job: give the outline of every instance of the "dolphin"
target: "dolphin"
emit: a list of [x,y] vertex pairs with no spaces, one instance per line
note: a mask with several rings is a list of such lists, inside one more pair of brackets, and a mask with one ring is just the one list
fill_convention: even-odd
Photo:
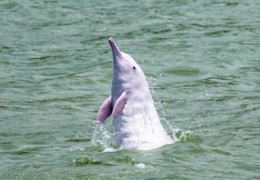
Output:
[[111,94],[102,104],[99,109],[97,117],[97,124],[103,124],[110,115],[113,119],[113,126],[115,138],[115,141],[119,149],[125,149],[148,150],[158,148],[164,145],[173,143],[173,139],[169,136],[167,134],[161,123],[155,107],[153,99],[149,89],[148,83],[141,68],[131,56],[123,52],[122,53],[111,36],[108,40],[112,50],[113,60],[113,77],[111,90]]

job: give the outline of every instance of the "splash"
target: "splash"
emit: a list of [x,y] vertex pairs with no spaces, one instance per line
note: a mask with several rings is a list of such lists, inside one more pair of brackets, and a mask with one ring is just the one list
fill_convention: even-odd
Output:
[[[96,124],[96,125],[91,142],[93,147],[95,147],[99,149],[104,152],[112,152],[116,151],[121,150],[116,148],[113,131],[112,125],[112,121],[109,122],[111,123],[101,124]],[[174,142],[186,142],[195,141],[199,139],[198,135],[197,135],[193,132],[189,130],[185,130],[175,127],[173,127],[169,121],[164,118],[162,120],[164,123],[164,125],[167,130],[169,135],[173,138]]]
[[184,142],[188,142],[193,141],[198,139],[198,137],[194,132],[190,131],[191,130],[186,131],[176,128],[174,129],[173,130],[173,137],[175,141]]
[[108,125],[106,126],[106,124],[96,124],[96,126],[93,134],[92,141],[91,141],[93,146],[100,147],[102,148],[104,152],[110,152],[115,151],[115,145],[114,138],[111,128],[110,130],[107,126],[112,127],[112,125],[111,123],[107,123]]

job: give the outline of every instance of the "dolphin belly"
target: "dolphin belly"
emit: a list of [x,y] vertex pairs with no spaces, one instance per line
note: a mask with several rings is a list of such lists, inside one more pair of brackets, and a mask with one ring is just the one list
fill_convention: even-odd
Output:
[[148,100],[147,102],[137,103],[130,99],[129,99],[122,112],[118,116],[113,119],[113,123],[115,135],[116,143],[120,149],[134,149],[145,150],[157,148],[164,145],[173,143],[172,139],[168,136],[161,124],[155,108],[153,105],[153,101],[151,102]]

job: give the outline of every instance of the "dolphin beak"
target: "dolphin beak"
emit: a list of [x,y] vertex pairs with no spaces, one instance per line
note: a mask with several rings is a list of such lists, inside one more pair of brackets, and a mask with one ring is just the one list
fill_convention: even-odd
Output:
[[118,56],[118,57],[122,58],[122,55],[120,50],[116,44],[112,37],[111,36],[108,40],[109,43],[112,50],[114,56]]

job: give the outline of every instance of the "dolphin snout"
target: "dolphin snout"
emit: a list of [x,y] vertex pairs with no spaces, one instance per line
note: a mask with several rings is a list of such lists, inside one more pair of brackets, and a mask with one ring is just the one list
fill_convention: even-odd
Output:
[[120,50],[116,44],[113,38],[111,36],[108,40],[109,43],[112,50],[113,54],[121,58],[122,58],[122,55]]

